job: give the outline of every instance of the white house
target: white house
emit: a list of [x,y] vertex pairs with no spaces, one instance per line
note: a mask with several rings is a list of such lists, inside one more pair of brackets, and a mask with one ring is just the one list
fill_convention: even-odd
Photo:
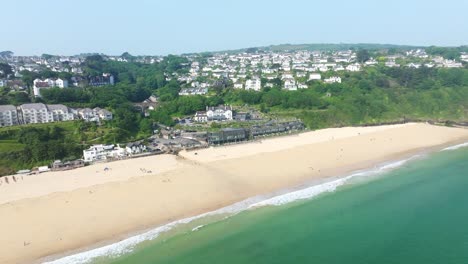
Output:
[[93,109],[93,111],[95,114],[101,120],[106,120],[104,121],[112,120],[113,118],[112,112],[109,111],[105,109],[102,109],[97,107]]
[[230,106],[225,105],[221,105],[217,107],[206,107],[206,113],[208,120],[220,120],[218,121],[225,120],[233,120],[233,116],[232,107]]
[[245,86],[245,90],[249,90],[260,91],[261,89],[261,80],[259,78],[255,78],[253,79],[247,80]]
[[452,60],[447,60],[443,63],[444,67],[449,68],[459,68],[463,67],[463,64],[461,62],[457,62]]
[[237,89],[243,89],[244,87],[244,85],[243,84],[239,82],[235,82],[234,84],[234,88]]
[[391,61],[386,61],[385,64],[386,67],[398,67],[401,65],[397,64],[396,63],[394,60],[389,60]]
[[284,89],[286,90],[293,91],[297,90],[298,86],[297,88],[296,81],[293,79],[286,79],[284,83]]
[[128,143],[125,148],[126,153],[130,155],[139,154],[144,152],[145,150],[146,152],[146,145],[145,145],[140,142],[136,142],[132,143]]
[[312,80],[321,80],[321,74],[319,73],[310,73],[309,77],[309,81]]
[[208,88],[203,88],[197,87],[199,88],[189,88],[181,89],[181,91],[179,93],[180,96],[197,95],[204,95],[208,93]]
[[327,83],[341,83],[341,78],[339,77],[334,76],[327,79],[324,79],[324,82]]
[[365,66],[366,65],[370,66],[375,65],[379,63],[373,58],[371,58],[371,59],[365,62]]
[[89,148],[83,151],[84,162],[92,162],[101,160],[105,160],[109,157],[113,157],[115,158],[120,157],[125,155],[125,149],[121,148],[118,144],[116,148],[114,145],[105,145],[101,144],[97,145],[94,145]]
[[113,119],[113,115],[110,111],[97,107],[93,109],[88,108],[78,109],[75,110],[76,114],[77,115],[82,119],[89,122],[91,121],[96,122],[100,120],[108,121]]
[[462,53],[460,57],[461,60],[467,62],[468,62],[468,54],[464,53]]
[[206,122],[208,121],[208,117],[206,111],[198,111],[195,113],[194,120],[196,122]]
[[318,68],[320,72],[325,72],[329,70],[330,69],[326,66],[324,65],[322,65]]
[[333,69],[333,71],[343,71],[346,69],[340,64],[336,65]]
[[41,97],[41,92],[40,94],[41,89],[46,89],[54,87],[64,88],[68,87],[68,81],[63,79],[57,78],[59,79],[47,79],[43,80],[39,79],[35,79],[33,82],[33,92],[35,97]]
[[98,116],[96,116],[93,110],[89,108],[85,108],[81,109],[77,109],[76,111],[78,116],[82,119],[86,121],[97,121],[99,120]]
[[357,72],[361,70],[361,66],[360,65],[356,63],[357,64],[351,64],[346,67],[346,70],[352,72]]

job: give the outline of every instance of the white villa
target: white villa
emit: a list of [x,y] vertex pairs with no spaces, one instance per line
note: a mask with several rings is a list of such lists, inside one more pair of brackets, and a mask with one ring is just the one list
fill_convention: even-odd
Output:
[[35,79],[33,82],[33,92],[35,97],[41,97],[41,92],[40,94],[41,89],[46,89],[54,87],[64,88],[68,87],[68,82],[69,81],[58,78],[59,79],[47,79],[43,80],[39,79]]
[[127,154],[126,153],[125,149],[119,146],[98,144],[100,145],[94,145],[89,148],[83,151],[84,162],[91,162],[103,160],[107,160],[109,158],[118,158],[123,157]]
[[219,121],[233,120],[233,115],[232,106],[221,105],[220,106],[214,107],[206,107],[206,111],[197,111],[194,117],[193,120],[197,122]]
[[206,109],[206,113],[209,121],[210,120],[233,120],[233,113],[232,108],[231,106],[223,105],[219,105],[221,106],[213,107],[207,107]]

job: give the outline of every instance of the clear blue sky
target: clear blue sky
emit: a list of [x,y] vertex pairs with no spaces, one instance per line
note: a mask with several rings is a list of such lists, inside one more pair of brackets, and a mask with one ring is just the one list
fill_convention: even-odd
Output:
[[307,0],[268,1],[264,0],[118,0],[4,0],[0,5],[0,17],[3,23],[0,29],[0,50],[10,50],[19,55],[39,55],[43,53],[70,55],[87,52],[100,52],[112,55],[119,55],[126,51],[134,55],[159,55],[231,49],[287,43],[297,44],[304,43],[378,43],[455,46],[468,44],[468,0],[389,0],[385,1],[373,0],[325,0],[321,1]]

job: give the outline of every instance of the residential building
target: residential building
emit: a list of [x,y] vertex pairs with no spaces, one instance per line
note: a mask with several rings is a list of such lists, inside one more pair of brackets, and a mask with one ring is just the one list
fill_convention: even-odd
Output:
[[113,119],[113,116],[111,112],[105,109],[102,109],[97,107],[93,109],[93,111],[97,117],[101,120],[108,121]]
[[204,95],[208,93],[208,88],[203,88],[197,87],[199,88],[187,88],[181,89],[181,91],[179,93],[180,96],[199,95]]
[[64,88],[68,87],[68,81],[63,79],[57,78],[59,79],[47,79],[43,80],[39,79],[35,79],[33,82],[33,92],[35,97],[41,97],[41,89],[46,89],[54,87]]
[[461,60],[467,62],[468,62],[468,54],[466,53],[462,53],[460,57]]
[[17,109],[15,106],[11,105],[0,105],[0,127],[10,126],[17,125],[18,123],[18,114]]
[[89,77],[88,81],[88,85],[91,86],[96,87],[100,86],[113,85],[115,84],[114,76],[108,73],[103,73],[102,76],[97,76]]
[[75,119],[75,115],[71,112],[69,108],[63,105],[57,104],[55,105],[47,105],[48,111],[52,116],[52,120],[55,122],[62,121],[68,121],[73,120]]
[[357,64],[351,64],[346,67],[346,70],[352,72],[357,72],[361,70],[361,66],[360,65],[356,63]]
[[443,65],[444,67],[449,68],[459,68],[463,67],[463,64],[461,62],[457,62],[453,60],[446,60]]
[[206,107],[206,113],[208,120],[215,120],[220,121],[229,120],[233,120],[233,113],[232,108],[231,106],[223,105],[219,105],[221,106],[213,107]]
[[310,73],[309,77],[309,81],[314,80],[321,80],[321,74],[319,73]]
[[142,142],[134,142],[132,143],[128,143],[125,148],[126,154],[131,155],[138,154],[142,153],[146,151],[146,145],[142,144]]
[[98,122],[101,120],[107,121],[113,119],[113,116],[111,112],[105,109],[102,109],[97,107],[93,109],[88,108],[78,109],[75,110],[77,115],[82,119],[88,122]]
[[74,120],[75,118],[74,110],[67,107],[59,104],[55,105],[47,105],[40,103],[30,103],[28,104],[24,104],[17,107],[10,105],[0,106],[0,126],[6,126],[24,124],[29,124],[44,123],[65,121]]
[[325,79],[324,80],[325,83],[341,83],[341,77],[338,77],[335,76]]
[[258,78],[252,78],[254,79],[247,80],[245,86],[245,90],[249,90],[260,91],[261,89],[261,80]]
[[208,117],[206,111],[197,111],[195,114],[194,118],[192,119],[196,122],[206,122],[208,121]]
[[235,89],[243,89],[244,88],[244,84],[239,82],[235,82],[233,86]]
[[386,67],[398,67],[401,65],[397,64],[396,63],[396,62],[392,60],[390,61],[386,61],[385,64]]
[[46,105],[41,103],[31,103],[29,104],[24,104],[20,106],[20,108],[22,116],[22,122],[25,124],[46,123],[53,122],[53,117],[49,112]]
[[106,160],[109,155],[114,148],[114,145],[106,145],[100,144],[98,145],[94,145],[89,148],[85,150],[83,150],[83,155],[85,163],[86,162],[92,162],[100,160]]
[[97,121],[99,120],[98,116],[96,116],[93,110],[89,108],[84,108],[82,109],[76,109],[76,114],[82,119],[86,121]]
[[293,91],[297,90],[298,86],[297,88],[296,81],[293,79],[286,79],[284,83],[284,89],[286,90]]

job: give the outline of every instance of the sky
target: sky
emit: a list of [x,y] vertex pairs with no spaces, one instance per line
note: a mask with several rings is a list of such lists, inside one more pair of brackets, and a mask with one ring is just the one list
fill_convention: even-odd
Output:
[[0,27],[0,50],[11,50],[17,55],[39,55],[43,54],[66,55],[95,52],[116,55],[128,52],[133,55],[161,55],[223,50],[283,44],[326,43],[366,43],[456,46],[468,44],[468,19],[465,14],[468,9],[468,0],[352,0],[290,0],[284,1],[268,0],[130,0],[0,0],[0,17],[3,23]]

